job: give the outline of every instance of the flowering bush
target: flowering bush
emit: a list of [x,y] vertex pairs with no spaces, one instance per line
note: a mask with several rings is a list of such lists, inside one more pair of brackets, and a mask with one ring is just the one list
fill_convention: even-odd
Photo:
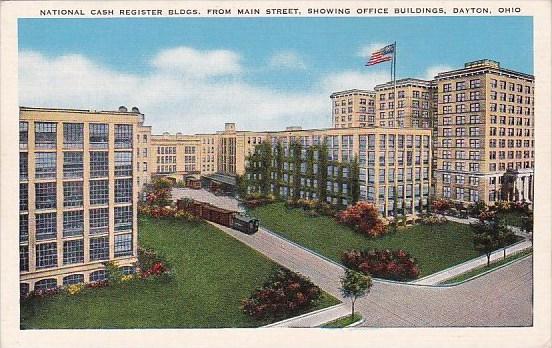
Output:
[[449,209],[452,208],[453,204],[449,200],[445,199],[437,199],[432,201],[432,210],[436,212],[443,213]]
[[27,298],[33,298],[31,297],[39,298],[43,298],[59,294],[61,290],[61,287],[54,287],[56,288],[46,289],[41,289],[35,290],[30,292]]
[[275,318],[280,318],[292,315],[311,306],[320,298],[321,290],[304,277],[287,269],[280,268],[266,281],[262,287],[257,289],[249,298],[242,300],[242,308],[245,313],[256,319]]
[[79,283],[81,284],[75,284],[69,285],[66,289],[67,293],[70,295],[75,295],[81,292],[85,287],[83,283]]
[[201,219],[197,217],[183,209],[178,209],[174,207],[168,206],[163,207],[157,206],[149,206],[145,204],[140,204],[138,207],[138,213],[141,215],[148,216],[154,218],[173,218],[181,221],[192,222],[196,222]]
[[496,212],[492,211],[483,211],[485,212],[481,212],[478,217],[480,221],[488,221],[495,220],[496,216]]
[[441,225],[447,223],[447,219],[445,217],[441,217],[434,215],[426,215],[421,218],[420,222],[425,225]]
[[369,250],[359,251],[355,250],[345,251],[342,256],[342,262],[347,267],[370,275],[374,277],[379,278],[401,281],[416,279],[419,275],[420,271],[415,259],[409,255],[406,251],[400,249],[395,251],[385,250]]
[[128,274],[121,277],[121,282],[127,282],[137,278],[135,276],[134,274]]
[[387,228],[376,207],[372,204],[361,200],[354,205],[338,213],[336,217],[338,222],[351,226],[360,232],[370,237],[378,237],[387,233]]
[[107,287],[109,284],[107,279],[103,280],[101,280],[89,283],[87,283],[85,287],[88,288],[94,289]]

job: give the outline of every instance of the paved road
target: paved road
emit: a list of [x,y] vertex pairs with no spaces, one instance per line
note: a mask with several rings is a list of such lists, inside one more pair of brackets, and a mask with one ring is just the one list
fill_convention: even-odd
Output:
[[[367,320],[362,326],[379,327],[477,326],[532,326],[532,258],[527,258],[484,276],[457,286],[447,287],[437,287],[421,286],[375,281],[369,295],[357,301],[356,306]],[[283,266],[308,277],[325,291],[342,300],[339,290],[339,279],[343,273],[343,268],[277,236],[261,228],[255,235],[249,235],[218,225],[220,229]],[[300,321],[290,326],[302,326]]]

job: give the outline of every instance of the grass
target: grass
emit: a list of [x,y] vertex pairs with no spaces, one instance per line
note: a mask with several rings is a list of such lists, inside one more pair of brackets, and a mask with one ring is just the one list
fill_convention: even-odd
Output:
[[530,250],[525,250],[517,253],[513,255],[508,256],[497,261],[491,263],[489,267],[485,266],[480,267],[459,275],[453,278],[446,280],[440,284],[451,284],[460,282],[466,280],[483,273],[497,268],[507,263],[524,257],[528,255],[532,254],[532,249],[528,249]]
[[527,215],[525,213],[520,211],[513,210],[511,211],[498,213],[498,217],[502,218],[507,225],[511,226],[522,227],[523,225],[523,217]]
[[345,316],[329,322],[322,325],[321,328],[344,328],[351,324],[352,324],[362,319],[362,317],[359,313],[355,312],[353,317],[350,315]]
[[[110,287],[87,291],[75,296],[63,294],[44,299],[33,299],[21,305],[21,328],[183,328],[254,327],[269,323],[254,320],[241,311],[240,301],[250,295],[254,289],[262,284],[277,266],[274,262],[217,229],[205,223],[188,224],[161,219],[139,218],[139,241],[142,246],[154,249],[170,263],[175,276],[170,283],[150,282],[132,282],[123,287]],[[314,310],[340,303],[336,299],[325,293]]]
[[293,241],[319,253],[335,261],[340,262],[342,252],[349,249],[394,249],[403,248],[417,259],[421,271],[420,278],[474,258],[480,255],[473,247],[471,226],[451,222],[438,226],[417,225],[400,228],[396,233],[392,233],[377,239],[371,239],[354,231],[349,227],[339,224],[332,218],[323,216],[315,217],[306,216],[302,209],[288,209],[284,203],[274,203],[251,210],[250,214],[259,218],[261,225]]

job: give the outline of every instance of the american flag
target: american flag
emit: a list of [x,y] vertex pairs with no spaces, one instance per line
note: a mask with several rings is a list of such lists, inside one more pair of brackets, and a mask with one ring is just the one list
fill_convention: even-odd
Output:
[[391,54],[393,54],[395,50],[395,46],[394,44],[390,44],[381,49],[374,52],[372,54],[369,61],[364,65],[369,66],[377,64],[384,62],[389,61],[392,59]]

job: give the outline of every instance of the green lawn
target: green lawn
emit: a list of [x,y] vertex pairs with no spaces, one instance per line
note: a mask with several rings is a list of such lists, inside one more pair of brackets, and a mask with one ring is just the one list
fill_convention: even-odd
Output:
[[526,214],[522,212],[518,211],[510,211],[508,212],[504,212],[498,213],[498,216],[503,219],[506,224],[512,226],[521,227],[523,223],[522,219]]
[[[131,328],[254,327],[268,323],[256,321],[245,315],[240,308],[240,301],[250,295],[255,288],[261,285],[277,265],[260,254],[206,223],[188,224],[167,220],[139,218],[139,240],[141,245],[155,250],[171,264],[175,277],[170,283],[148,282],[134,282],[122,287],[114,287],[92,290],[73,296],[63,294],[42,300],[34,299],[21,305],[21,328]],[[314,310],[339,303],[335,298],[325,294]]]
[[420,278],[479,256],[480,255],[473,247],[471,226],[450,222],[444,225],[431,227],[420,225],[411,226],[400,229],[396,232],[377,239],[370,239],[346,226],[338,224],[333,218],[325,217],[307,217],[301,209],[287,209],[284,203],[274,203],[251,210],[250,214],[259,218],[261,225],[297,243],[339,262],[343,251],[349,249],[363,249],[367,248],[382,249],[395,249],[402,248],[408,252],[416,258],[421,269]]
[[532,248],[531,250],[527,250],[519,252],[513,255],[508,256],[504,259],[499,260],[491,263],[489,267],[485,266],[480,267],[459,275],[453,278],[447,280],[440,284],[451,284],[460,282],[473,277],[480,274],[497,268],[507,263],[526,256],[532,254]]
[[355,312],[353,317],[352,318],[350,314],[346,316],[339,318],[335,320],[322,325],[321,328],[343,328],[360,320],[362,317],[359,313]]

